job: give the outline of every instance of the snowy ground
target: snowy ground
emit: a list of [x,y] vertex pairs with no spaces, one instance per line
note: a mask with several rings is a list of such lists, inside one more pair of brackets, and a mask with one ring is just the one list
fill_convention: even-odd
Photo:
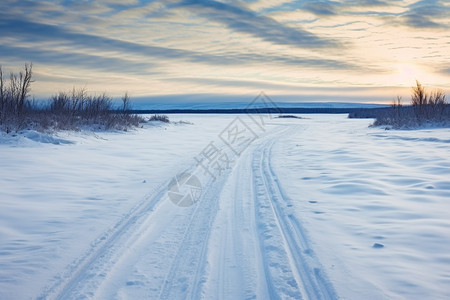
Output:
[[0,136],[0,299],[187,299],[446,299],[450,298],[450,133],[448,129],[409,131],[388,131],[368,127],[372,120],[349,120],[343,115],[306,115],[304,119],[270,119],[238,115],[172,115],[171,120],[186,120],[193,124],[158,124],[127,133],[62,133],[55,137],[29,132],[17,137]]

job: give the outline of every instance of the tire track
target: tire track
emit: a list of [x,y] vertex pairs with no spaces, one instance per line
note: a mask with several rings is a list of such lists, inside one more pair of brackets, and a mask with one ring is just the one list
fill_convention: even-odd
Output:
[[[188,225],[183,233],[183,237],[169,271],[165,279],[159,295],[159,299],[198,299],[202,298],[208,277],[207,267],[208,261],[208,252],[217,249],[217,245],[212,245],[210,237],[213,225],[219,209],[219,203],[225,184],[235,177],[230,175],[234,171],[238,171],[242,164],[246,162],[245,159],[252,156],[248,152],[254,149],[254,145],[252,145],[242,153],[228,170],[216,181],[211,182],[204,188],[205,192],[200,199]],[[225,248],[233,250],[231,256],[227,253],[227,259],[231,259],[235,261],[239,268],[244,268],[242,264],[242,258],[233,252],[238,251],[243,252],[243,242],[239,238],[237,223],[235,219],[229,221],[232,227],[224,229],[224,240],[220,241],[219,259],[218,266],[220,271],[216,288],[216,294],[217,298],[226,298],[225,290],[232,288],[229,284],[228,279],[236,283],[234,278],[230,278],[230,274],[224,275],[224,270]],[[235,199],[231,200],[235,202],[229,206],[233,209],[232,217],[241,220],[245,219]],[[268,135],[264,135],[261,139],[263,140],[277,134],[282,128],[278,128]],[[237,189],[241,190],[241,187],[232,185]],[[250,285],[245,278],[244,279],[245,284]],[[243,191],[238,191],[235,195],[240,193]],[[237,182],[238,185],[243,182]],[[242,269],[242,272],[247,272]]]
[[269,153],[265,156],[264,163],[264,168],[267,179],[273,193],[273,205],[277,214],[278,218],[283,220],[281,223],[284,228],[286,233],[287,240],[293,253],[298,255],[294,257],[301,276],[303,282],[308,288],[305,289],[309,299],[336,299],[337,295],[330,281],[328,280],[318,259],[310,245],[309,241],[300,222],[296,216],[288,211],[291,205],[288,200],[273,169],[271,163],[273,143],[265,150]]
[[255,200],[257,207],[257,217],[260,221],[258,225],[260,229],[260,240],[261,250],[264,254],[267,283],[272,298],[277,299],[289,297],[293,298],[318,299],[337,299],[336,294],[331,284],[323,273],[320,263],[314,254],[305,235],[300,223],[290,211],[286,196],[283,192],[271,165],[272,148],[277,140],[273,139],[266,142],[256,149],[253,161]]
[[[312,251],[300,222],[290,212],[289,198],[284,194],[270,162],[273,146],[281,136],[289,134],[290,130],[297,130],[298,126],[279,126],[268,132],[248,148],[226,172],[216,181],[208,182],[200,199],[179,224],[183,224],[183,231],[174,235],[176,246],[166,265],[167,275],[161,274],[161,286],[155,286],[156,292],[160,299],[200,299],[204,297],[205,285],[208,280],[208,263],[208,253],[220,246],[217,282],[208,287],[217,287],[215,295],[225,300],[230,289],[240,289],[234,295],[244,295],[248,298],[266,296],[272,299],[300,298],[321,299],[335,299],[336,295],[333,288],[324,275],[319,261]],[[139,247],[154,240],[145,240],[149,224],[164,212],[160,207],[168,207],[162,204],[166,199],[167,182],[158,188],[154,194],[143,199],[111,228],[94,241],[84,255],[72,263],[61,277],[41,294],[40,299],[69,299],[92,298],[96,296],[102,283],[121,258],[127,259],[127,250]],[[227,220],[222,231],[226,238],[217,245],[211,244],[211,231],[219,210],[222,192],[228,182],[235,190],[226,194],[233,203],[229,205],[231,220]],[[171,232],[166,232],[163,224],[153,230],[160,235]],[[248,231],[243,236],[239,231],[245,223]],[[247,187],[241,177],[245,177],[251,185]],[[252,216],[249,220],[245,214],[250,212]],[[251,238],[250,247],[247,243],[247,238]],[[258,281],[255,289],[254,280]],[[239,278],[233,278],[237,273]],[[255,257],[255,248],[258,252]]]
[[219,208],[220,195],[231,170],[227,170],[227,172],[217,181],[209,183],[204,194],[196,204],[197,206],[185,231],[183,239],[178,250],[175,258],[167,275],[160,293],[159,299],[200,299],[203,285],[206,280],[207,255],[211,230]]
[[[159,295],[159,299],[200,299],[204,290],[204,285],[208,279],[206,270],[208,262],[208,250],[214,247],[210,245],[210,234],[219,209],[219,202],[222,191],[225,185],[230,178],[230,174],[244,162],[243,158],[247,157],[248,151],[254,147],[251,144],[250,149],[246,149],[233,163],[231,167],[216,181],[210,182],[205,188],[205,192],[200,199],[189,223],[183,235],[183,240],[180,245],[175,258],[165,279]],[[224,245],[221,247],[241,247],[234,239],[237,229],[234,224],[232,228],[234,232],[230,233],[233,237],[232,245]],[[218,289],[223,291],[227,285],[226,280],[221,271]],[[268,136],[275,135],[281,128],[276,128],[276,130],[269,135],[265,134],[262,139],[268,138]],[[238,263],[242,260],[238,257],[234,257]],[[219,268],[223,268],[222,262],[219,262]],[[236,216],[241,216],[240,212]],[[231,223],[235,224],[234,219]],[[224,249],[221,249],[223,255]]]
[[126,250],[122,245],[131,244],[138,239],[143,229],[139,227],[152,217],[152,213],[160,202],[165,199],[167,183],[163,183],[156,191],[153,196],[148,196],[143,199],[113,226],[93,242],[88,250],[68,267],[64,274],[59,277],[53,285],[44,290],[44,291],[37,299],[70,299],[86,297],[92,297],[98,287],[101,283],[101,279],[105,277],[108,270],[112,268],[111,262],[123,252]]
[[214,231],[209,242],[210,246],[208,255],[209,269],[207,281],[204,286],[204,299],[254,299],[268,294],[259,292],[257,276],[261,272],[255,271],[259,261],[258,257],[259,252],[255,253],[255,248],[253,243],[255,235],[251,233],[254,222],[252,202],[247,200],[251,198],[251,191],[241,186],[251,186],[251,165],[248,156],[252,153],[245,153],[240,157],[235,169],[231,173],[227,179],[226,184],[220,196],[220,213],[216,218]]
[[295,278],[297,274],[292,271],[289,262],[291,258],[286,250],[284,238],[279,222],[275,214],[270,193],[268,189],[267,181],[262,170],[265,152],[264,150],[267,146],[268,142],[264,142],[255,149],[252,160],[253,185],[255,208],[255,218],[257,221],[257,238],[259,242],[265,281],[270,299],[283,299],[287,298],[296,299],[302,299],[298,283],[299,280]]

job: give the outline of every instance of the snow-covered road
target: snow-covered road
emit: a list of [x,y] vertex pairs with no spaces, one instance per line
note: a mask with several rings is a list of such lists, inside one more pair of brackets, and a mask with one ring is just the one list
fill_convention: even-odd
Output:
[[[447,131],[437,130],[429,132],[384,132],[379,129],[368,129],[368,120],[348,120],[343,116],[314,116],[310,119],[270,119],[259,125],[257,118],[230,116],[175,116],[193,123],[154,126],[128,134],[104,133],[91,137],[84,134],[62,134],[59,138],[74,144],[36,143],[25,138],[10,139],[1,144],[0,165],[2,169],[0,200],[0,299],[329,299],[362,297],[366,299],[409,298],[413,295],[439,297],[447,296],[449,256],[446,250],[450,243],[448,219],[445,214],[450,194],[450,161],[446,156],[450,144]],[[424,156],[422,150],[434,154],[426,157],[426,164],[415,167],[408,164]],[[427,278],[421,277],[420,270],[435,270]],[[384,181],[386,177],[398,179],[397,183]],[[401,172],[402,159],[409,168]],[[434,229],[423,235],[422,228]],[[417,204],[419,200],[427,204],[426,208]],[[43,135],[40,142],[50,140]],[[379,146],[380,141],[390,147]],[[414,146],[417,153],[407,148]]]
[[[143,199],[114,225],[92,243],[87,251],[72,264],[58,280],[41,294],[39,298],[66,299],[85,298],[112,299],[118,296],[137,299],[336,299],[335,292],[316,256],[310,246],[300,222],[291,209],[292,205],[281,188],[271,165],[272,146],[282,136],[301,129],[297,126],[279,126],[255,140],[220,178],[208,182],[196,204],[188,208],[177,207],[168,199],[167,191],[170,181],[166,181],[154,194]],[[144,269],[148,271],[132,274],[130,278],[129,270]]]

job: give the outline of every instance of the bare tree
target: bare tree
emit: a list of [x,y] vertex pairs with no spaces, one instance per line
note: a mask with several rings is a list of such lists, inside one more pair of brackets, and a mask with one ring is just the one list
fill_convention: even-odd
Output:
[[425,89],[420,83],[420,82],[416,80],[416,86],[412,88],[411,104],[414,106],[420,106],[427,105],[428,103],[428,98],[426,94]]
[[24,108],[25,104],[25,102],[28,96],[31,89],[31,83],[35,81],[32,80],[32,63],[28,64],[25,64],[24,72],[20,72],[21,83],[20,87],[19,104],[19,112],[22,112]]
[[402,107],[402,103],[403,101],[401,96],[397,96],[394,100],[393,98],[393,103],[392,101],[391,107],[394,108]]
[[435,106],[443,105],[446,103],[444,91],[442,90],[435,90],[429,97],[429,104]]
[[391,109],[392,108],[389,114],[387,114],[387,117],[390,118],[392,123],[396,123],[402,118],[403,106],[402,101],[403,101],[401,96],[397,96],[393,101],[391,105]]
[[4,106],[5,94],[4,88],[3,73],[2,67],[0,64],[0,111],[3,111]]
[[130,98],[128,94],[128,92],[126,92],[124,96],[121,98],[122,102],[122,112],[125,113],[131,109],[130,104]]
[[6,95],[4,83],[3,78],[3,72],[1,64],[0,67],[0,126],[3,122],[4,115],[5,113],[5,109]]
[[442,90],[437,90],[433,92],[432,92],[429,97],[429,108],[435,121],[441,122],[443,120],[443,116],[445,112],[446,105],[445,94]]
[[25,106],[25,102],[29,94],[31,87],[31,83],[33,82],[32,77],[32,64],[25,64],[24,70],[19,72],[19,74],[10,73],[10,77],[9,96],[11,99],[15,113],[19,116],[22,114]]
[[414,108],[415,113],[418,121],[420,123],[424,120],[429,119],[429,110],[427,106],[428,106],[429,99],[424,87],[422,86],[418,80],[416,80],[416,86],[412,88],[411,103]]

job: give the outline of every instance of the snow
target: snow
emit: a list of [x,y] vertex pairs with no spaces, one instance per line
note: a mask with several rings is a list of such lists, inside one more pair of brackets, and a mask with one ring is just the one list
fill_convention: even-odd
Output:
[[[15,136],[2,134],[0,140],[0,299],[48,298],[53,299],[249,299],[253,298],[314,299],[449,299],[450,236],[448,212],[450,208],[450,132],[445,129],[402,131],[369,128],[371,120],[347,119],[345,115],[307,115],[302,119],[263,118],[240,115],[170,115],[170,120],[190,123],[148,125],[143,128],[128,132],[64,132],[53,135],[27,131]],[[240,139],[232,135],[237,132],[244,132]]]
[[370,299],[443,299],[449,297],[449,287],[450,237],[448,212],[450,207],[450,171],[449,144],[450,132],[444,129],[409,131],[388,131],[367,127],[371,120],[343,120],[339,117],[330,116],[326,118],[315,117],[303,131],[278,143],[278,155],[274,155],[274,163],[287,194],[294,199],[300,199],[296,204],[297,212],[309,232],[317,254],[328,269],[329,276],[335,280],[334,285],[339,295],[347,299],[361,298]]

